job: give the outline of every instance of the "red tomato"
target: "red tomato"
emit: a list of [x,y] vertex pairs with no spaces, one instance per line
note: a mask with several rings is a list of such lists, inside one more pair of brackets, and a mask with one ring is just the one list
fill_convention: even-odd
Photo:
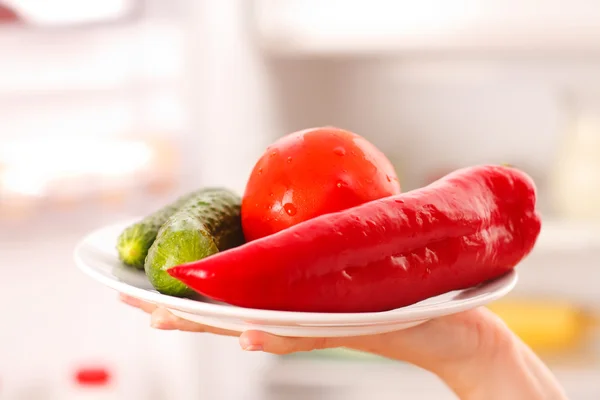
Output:
[[362,137],[351,132],[335,128],[326,127],[304,130],[290,134],[278,140],[270,146],[254,167],[244,192],[241,215],[244,233],[248,241],[272,234],[296,224],[323,214],[339,211],[384,197],[400,193],[400,186],[393,166],[383,153]]

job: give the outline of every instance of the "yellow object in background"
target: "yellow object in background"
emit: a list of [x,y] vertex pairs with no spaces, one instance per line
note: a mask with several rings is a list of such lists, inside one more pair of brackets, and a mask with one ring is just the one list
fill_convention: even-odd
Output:
[[581,344],[592,324],[592,318],[576,306],[565,301],[521,300],[504,300],[491,304],[488,308],[502,318],[511,330],[536,352],[556,352],[567,351],[575,348]]

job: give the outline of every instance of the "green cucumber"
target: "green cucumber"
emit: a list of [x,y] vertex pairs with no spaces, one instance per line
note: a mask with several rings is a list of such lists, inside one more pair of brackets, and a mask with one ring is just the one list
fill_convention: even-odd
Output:
[[162,225],[154,242],[150,248],[145,263],[145,272],[150,282],[157,291],[164,294],[179,297],[187,297],[194,294],[193,290],[169,275],[166,271],[173,266],[196,261],[221,251],[243,244],[244,240],[240,217],[241,201],[239,196],[227,189],[215,188],[200,193],[185,204]]
[[160,228],[166,221],[171,216],[182,206],[205,190],[199,190],[182,196],[171,203],[145,217],[141,220],[127,227],[119,236],[116,245],[119,258],[124,264],[141,270],[144,269],[144,264],[149,248],[155,240]]

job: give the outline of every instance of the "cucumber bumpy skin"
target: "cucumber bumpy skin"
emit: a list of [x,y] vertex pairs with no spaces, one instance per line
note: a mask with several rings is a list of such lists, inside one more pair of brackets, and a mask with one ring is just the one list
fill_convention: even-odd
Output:
[[199,194],[183,206],[167,220],[160,229],[156,239],[150,248],[145,263],[145,271],[148,278],[155,289],[161,293],[178,297],[191,297],[195,292],[182,283],[169,275],[166,270],[174,266],[199,260],[223,250],[238,246],[244,243],[240,212],[241,208],[241,198],[227,189],[213,189]]
[[142,270],[144,269],[144,263],[149,249],[156,238],[160,228],[166,221],[171,216],[180,208],[189,201],[197,196],[205,190],[205,189],[189,193],[180,197],[171,203],[156,211],[147,216],[138,222],[128,227],[122,232],[118,238],[116,246],[119,258],[123,263],[131,267]]

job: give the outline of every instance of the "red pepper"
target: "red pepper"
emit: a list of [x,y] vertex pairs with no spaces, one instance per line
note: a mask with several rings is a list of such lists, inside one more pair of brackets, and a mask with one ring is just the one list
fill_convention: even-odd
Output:
[[500,276],[511,270],[532,250],[541,228],[540,218],[535,208],[536,190],[533,181],[524,173],[512,168],[499,166],[476,166],[456,171],[424,188],[374,201],[336,213],[328,214],[303,222],[274,234],[195,262],[168,269],[169,274],[207,297],[234,305],[251,308],[314,312],[378,312],[409,305],[449,291],[467,288]]

